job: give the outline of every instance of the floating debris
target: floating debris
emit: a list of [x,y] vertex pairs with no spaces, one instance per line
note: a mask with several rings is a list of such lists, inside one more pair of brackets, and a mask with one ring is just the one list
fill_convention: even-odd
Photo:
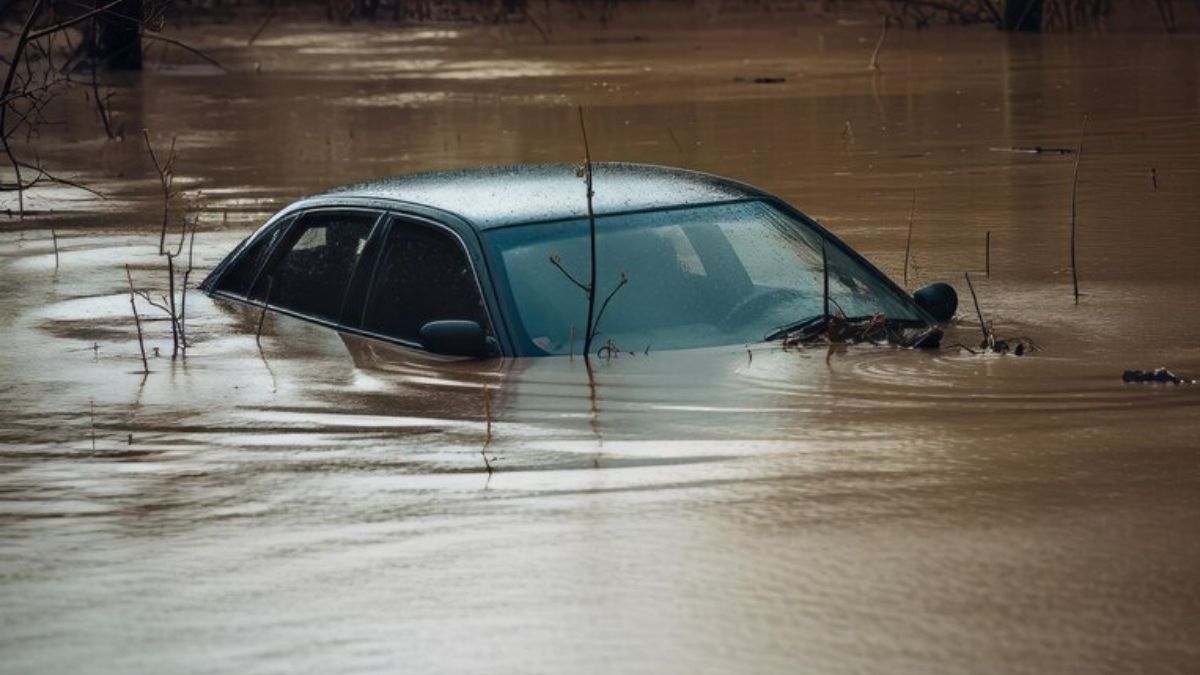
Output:
[[764,76],[750,77],[736,76],[732,81],[740,83],[763,84],[772,84],[787,83],[787,77],[775,76]]
[[994,147],[988,148],[992,151],[999,152],[1007,152],[1025,154],[1046,154],[1069,155],[1077,153],[1074,149],[1068,148],[1034,146],[1032,147]]
[[1124,383],[1169,384],[1179,385],[1184,384],[1197,384],[1195,379],[1178,375],[1163,367],[1151,371],[1135,370],[1126,370],[1121,377]]

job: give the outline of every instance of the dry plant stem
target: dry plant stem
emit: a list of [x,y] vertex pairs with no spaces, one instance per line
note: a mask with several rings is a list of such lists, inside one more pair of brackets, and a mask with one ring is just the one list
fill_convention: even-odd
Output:
[[588,309],[585,329],[583,355],[586,361],[589,356],[594,335],[595,294],[597,270],[596,241],[596,226],[593,202],[593,170],[583,111],[583,106],[578,106],[578,114],[585,154],[585,163],[584,167],[585,175],[587,210],[589,227],[590,261],[590,273],[587,288]]
[[912,201],[908,223],[903,274],[904,284],[907,289],[908,282],[908,275],[910,264],[911,247],[913,226],[913,222],[915,213],[916,197],[916,191],[914,188],[912,196]]
[[[91,58],[89,61],[91,80],[92,93],[97,110],[103,124],[106,135],[109,140],[116,139],[111,127],[108,111],[106,110],[104,102],[100,94],[95,58]],[[94,42],[95,24],[93,23],[89,31],[89,42]]]
[[172,359],[178,355],[180,339],[180,331],[177,318],[175,286],[175,276],[174,261],[175,255],[168,252],[166,255],[168,270],[168,313],[171,325],[173,346],[172,355]]
[[56,231],[53,227],[50,229],[52,237],[56,272],[57,272],[60,266],[60,262],[58,241]]
[[985,343],[989,349],[994,349],[994,339],[983,317],[975,290],[972,283],[968,271],[965,276],[981,328]]
[[158,175],[163,195],[163,201],[159,248],[159,254],[163,256],[166,252],[165,247],[165,238],[168,225],[169,205],[173,180],[173,167],[176,156],[175,150],[176,138],[172,137],[170,148],[165,161],[160,163],[152,146],[147,129],[143,129],[143,135],[146,147]]
[[485,385],[483,388],[483,399],[485,419],[486,424],[485,431],[485,442],[481,449],[481,453],[487,472],[490,477],[494,470],[487,455],[487,450],[492,440],[492,425],[491,394],[490,389]]
[[525,16],[526,21],[537,31],[543,42],[546,45],[550,44],[550,37],[548,31],[544,28],[541,25],[533,16],[526,11]]
[[198,49],[180,41],[160,35],[147,32],[143,32],[141,36],[143,40],[156,41],[175,46],[185,50],[224,72],[229,72],[224,66],[212,57],[206,54]]
[[827,326],[831,317],[830,310],[829,275],[828,271],[827,250],[823,241],[821,250],[822,256],[823,290],[823,312],[824,322]]
[[266,29],[277,13],[272,9],[254,33],[248,40],[246,44],[247,47],[251,46]]
[[490,389],[486,385],[483,389],[483,398],[486,426],[486,439],[490,441],[492,437],[492,422],[491,399],[491,394]]
[[148,374],[149,372],[141,325],[135,302],[135,293],[132,281],[130,266],[126,264],[127,279],[129,287],[131,309],[134,317],[143,369],[143,374]]
[[675,147],[678,152],[683,153],[683,148],[678,140],[675,135],[672,128],[668,125],[667,130],[668,135]]
[[879,74],[883,72],[879,64],[878,58],[881,50],[884,44],[888,29],[888,20],[885,15],[882,25],[882,29],[872,54],[868,69]]
[[188,345],[186,334],[186,302],[189,279],[194,267],[194,246],[197,227],[199,223],[194,223],[191,230],[191,235],[188,250],[188,263],[183,275],[182,282],[179,316],[180,347],[185,358]]
[[259,347],[261,352],[261,336],[266,314],[272,294],[274,281],[274,276],[268,276],[268,285],[266,295],[263,301],[263,305],[261,309],[260,315],[256,330],[256,343]]
[[608,305],[611,300],[628,282],[628,277],[626,273],[622,272],[617,285],[606,297],[597,313],[595,323],[595,330],[598,334],[601,320]]
[[985,235],[985,275],[990,278],[990,250],[991,234],[988,230]]
[[91,449],[93,453],[96,451],[95,418],[94,413],[94,400],[89,400],[90,431],[91,443]]
[[1071,201],[1071,211],[1070,252],[1074,299],[1075,304],[1078,304],[1080,295],[1079,288],[1077,264],[1077,190],[1080,160],[1083,151],[1084,137],[1088,117],[1085,113],[1082,121],[1079,142],[1077,148],[1073,170]]
[[[0,92],[0,98],[7,98],[11,93],[13,84],[25,47],[32,38],[31,33],[33,25],[42,10],[42,0],[35,0],[32,6],[12,55],[3,88]],[[0,106],[0,142],[14,171],[15,177],[15,184],[18,200],[18,218],[23,219],[24,211],[23,188],[20,168],[20,164],[14,155],[8,140],[7,114],[10,106],[7,100]]]

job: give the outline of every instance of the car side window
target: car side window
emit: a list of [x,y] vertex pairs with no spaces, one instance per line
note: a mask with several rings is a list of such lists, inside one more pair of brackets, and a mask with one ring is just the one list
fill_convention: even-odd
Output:
[[269,295],[269,305],[328,321],[338,321],[345,292],[374,225],[378,218],[378,213],[362,211],[329,212],[321,211],[304,215],[292,228],[272,269],[265,271],[256,285],[256,294]]
[[261,297],[264,284],[258,284],[258,293],[253,293],[260,270],[281,234],[286,231],[292,219],[288,218],[274,224],[269,231],[264,232],[250,243],[221,277],[215,290],[243,297]]
[[462,319],[474,321],[489,330],[486,314],[475,274],[465,251],[454,237],[433,227],[397,220],[393,224],[384,247],[364,312],[363,329],[409,342],[419,342],[419,331],[427,322],[439,320]]

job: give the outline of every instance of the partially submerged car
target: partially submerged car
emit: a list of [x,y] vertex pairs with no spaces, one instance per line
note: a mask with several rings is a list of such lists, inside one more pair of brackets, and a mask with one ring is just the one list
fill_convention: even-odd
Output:
[[[584,341],[591,244],[585,188],[578,165],[552,164],[484,168],[403,176],[341,188],[296,202],[278,213],[220,263],[200,287],[211,295],[259,306],[352,333],[438,354],[474,357],[563,355],[579,351]],[[867,261],[811,219],[775,196],[735,181],[681,169],[621,163],[594,163],[596,304],[605,303],[594,330],[595,344],[638,352],[790,340],[857,322],[892,336],[909,330],[912,346],[935,346],[941,334],[936,326],[952,317],[957,301],[948,285],[919,291],[915,300]]]

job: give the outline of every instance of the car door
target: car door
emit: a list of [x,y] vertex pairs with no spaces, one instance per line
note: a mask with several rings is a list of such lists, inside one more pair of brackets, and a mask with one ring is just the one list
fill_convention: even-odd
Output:
[[352,326],[348,317],[346,325],[367,334],[421,349],[420,330],[425,324],[433,321],[457,319],[477,322],[489,334],[493,333],[491,321],[474,264],[463,242],[455,232],[437,224],[403,216],[393,216],[379,247],[378,259],[357,320]]

